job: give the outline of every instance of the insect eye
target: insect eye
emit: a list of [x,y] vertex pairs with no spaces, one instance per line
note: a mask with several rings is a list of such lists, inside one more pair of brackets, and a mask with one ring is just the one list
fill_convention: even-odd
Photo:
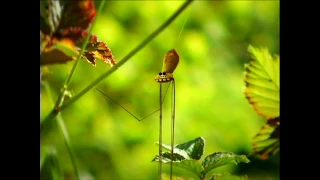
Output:
[[166,75],[166,72],[164,72],[161,74]]
[[160,72],[159,75],[162,75],[162,72]]

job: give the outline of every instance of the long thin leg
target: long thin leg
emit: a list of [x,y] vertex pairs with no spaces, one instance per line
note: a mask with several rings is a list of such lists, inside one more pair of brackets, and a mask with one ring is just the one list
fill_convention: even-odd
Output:
[[159,165],[158,165],[159,167],[158,172],[159,180],[163,179],[162,178],[162,85],[160,82],[160,102],[159,100],[160,104],[160,114],[159,129]]
[[175,126],[174,128],[175,122],[175,81],[173,78],[172,83],[172,94],[173,92],[172,98],[173,96],[172,103],[172,112],[171,129],[171,154],[170,171],[170,180],[172,180],[173,168],[173,161],[174,145],[174,132]]
[[[141,121],[147,118],[155,113],[161,109],[158,109],[148,115],[143,118],[140,119],[134,115],[134,114],[129,111],[124,107],[120,104],[118,103],[109,96],[97,88],[94,88],[107,98],[120,107],[128,113],[137,120],[140,121]],[[165,97],[169,88],[171,82],[170,82],[162,99],[162,105],[165,99]]]

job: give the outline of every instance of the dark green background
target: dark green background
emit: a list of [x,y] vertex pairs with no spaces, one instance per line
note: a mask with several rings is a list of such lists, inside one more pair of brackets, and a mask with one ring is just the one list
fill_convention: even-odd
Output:
[[[161,71],[164,54],[174,47],[180,55],[180,62],[174,73],[176,84],[176,114],[175,143],[182,143],[201,136],[207,141],[204,157],[216,151],[226,151],[238,154],[248,154],[252,151],[251,141],[265,121],[257,115],[245,97],[243,76],[244,64],[248,62],[247,49],[249,43],[255,47],[267,47],[271,54],[279,54],[279,1],[195,1],[172,24],[114,73],[96,86],[137,116],[141,118],[159,108],[159,84],[154,81],[154,77]],[[159,151],[155,143],[158,139],[159,112],[140,122],[139,122],[118,106],[106,99],[98,92],[92,90],[61,113],[66,124],[81,176],[85,179],[156,179],[158,164],[150,162]],[[100,41],[106,42],[117,61],[121,59],[164,22],[179,8],[183,1],[107,1],[102,14],[98,18],[93,30]],[[212,172],[228,172],[238,175],[248,175],[249,179],[278,179],[279,171],[279,155],[266,161],[252,158],[249,164],[230,165],[218,168]],[[65,79],[73,64],[49,66],[50,74],[44,76],[42,80],[48,83],[53,99],[49,99],[47,92],[42,88],[41,118],[45,117],[53,107]],[[63,140],[62,134],[56,123],[53,123],[42,138],[42,152],[55,149],[62,171],[68,175],[74,177],[72,165]],[[102,73],[111,67],[99,60],[96,67],[82,60],[78,65],[70,85],[71,93],[77,94]],[[170,94],[168,94],[164,103],[163,132],[164,143],[170,144]],[[194,175],[181,168],[174,168],[175,173],[184,177],[197,179]],[[182,35],[178,36],[182,28]],[[169,172],[166,166],[164,171]]]

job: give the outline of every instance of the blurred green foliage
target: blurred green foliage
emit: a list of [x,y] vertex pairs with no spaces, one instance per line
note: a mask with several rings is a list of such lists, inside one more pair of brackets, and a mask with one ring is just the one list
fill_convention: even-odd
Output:
[[[257,115],[248,102],[243,93],[244,85],[243,77],[244,63],[248,62],[247,49],[248,45],[267,47],[272,54],[279,54],[279,1],[196,1],[164,31],[114,73],[100,83],[97,87],[137,116],[141,118],[159,108],[159,84],[154,81],[154,77],[161,71],[163,58],[168,50],[175,48],[180,56],[180,63],[174,73],[176,84],[176,109],[175,144],[182,143],[202,135],[207,142],[205,156],[217,151],[226,151],[238,154],[249,154],[252,150],[251,141],[265,121]],[[157,179],[158,164],[150,161],[159,151],[155,143],[158,139],[159,125],[159,112],[140,122],[126,112],[97,91],[92,90],[61,113],[66,125],[82,179]],[[107,43],[117,61],[121,59],[159,26],[180,7],[183,1],[107,1],[101,16],[97,18],[93,33],[97,35],[98,39]],[[279,155],[266,161],[262,161],[256,158],[250,159],[251,163],[218,168],[211,173],[228,172],[237,175],[248,175],[249,179],[279,178]],[[49,74],[43,75],[42,80],[48,84],[52,98],[50,98],[45,88],[41,88],[42,101],[41,108],[41,120],[51,111],[67,75],[70,71],[73,64],[48,66]],[[48,147],[54,148],[59,165],[66,177],[75,177],[71,162],[63,140],[62,134],[56,123],[52,123],[42,138],[41,147],[43,155]],[[98,60],[96,68],[84,61],[80,61],[68,89],[75,95],[101,74],[111,68]],[[164,122],[163,143],[170,144],[170,93],[168,93],[164,105]],[[174,168],[175,174],[196,179],[196,176],[182,169]],[[165,173],[169,173],[169,166],[164,166]],[[185,22],[181,37],[178,36]],[[100,1],[95,1],[97,8]]]

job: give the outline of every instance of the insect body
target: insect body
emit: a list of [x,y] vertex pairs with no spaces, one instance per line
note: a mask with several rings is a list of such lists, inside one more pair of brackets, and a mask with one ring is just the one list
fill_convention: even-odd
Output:
[[160,83],[164,83],[172,81],[174,79],[173,77],[173,73],[177,66],[179,62],[179,56],[175,49],[171,49],[173,50],[168,51],[164,58],[163,67],[161,72],[155,77],[155,81],[159,82]]

